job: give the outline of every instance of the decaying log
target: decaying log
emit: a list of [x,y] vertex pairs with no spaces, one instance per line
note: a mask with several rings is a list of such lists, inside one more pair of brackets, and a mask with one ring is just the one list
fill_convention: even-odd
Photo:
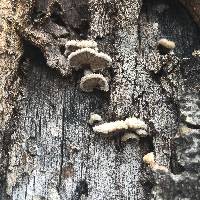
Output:
[[[1,0],[0,5],[0,154],[0,200],[12,199],[17,200],[40,200],[47,199],[54,200],[71,199],[75,200],[82,199],[94,200],[113,199],[170,199],[200,199],[199,188],[199,149],[200,131],[199,81],[200,57],[192,52],[200,48],[200,31],[198,27],[179,1],[155,0],[57,0],[19,0],[13,1]],[[112,66],[99,72],[109,79],[109,92],[102,91],[84,92],[80,89],[80,81],[84,70],[74,70],[69,66],[68,57],[70,53],[66,49],[66,43],[71,40],[85,40],[87,39],[96,41],[100,52],[107,54],[112,58]],[[91,113],[95,113],[101,116],[101,121],[107,122],[121,120],[134,116],[144,121],[147,126],[148,136],[137,140],[122,141],[123,131],[108,137],[95,133],[89,121]],[[176,48],[165,56],[158,50],[158,40],[162,38],[166,38],[176,43]],[[156,163],[169,171],[155,171],[149,168],[143,161],[143,155],[154,151]],[[199,25],[199,10],[198,1],[187,1],[181,0],[194,18]]]

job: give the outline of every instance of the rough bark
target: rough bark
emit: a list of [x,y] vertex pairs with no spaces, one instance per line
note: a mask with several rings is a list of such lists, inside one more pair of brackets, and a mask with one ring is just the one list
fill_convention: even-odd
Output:
[[[199,144],[200,139],[199,94],[199,56],[192,56],[192,52],[200,48],[199,29],[187,12],[178,1],[156,0],[131,0],[127,1],[117,0],[86,0],[34,1],[20,0],[16,1],[0,0],[1,12],[0,21],[1,25],[0,80],[0,117],[0,199],[26,200],[33,199],[50,199],[54,200],[67,199],[165,199],[199,199]],[[83,93],[78,86],[83,72],[73,72],[67,64],[67,57],[64,53],[66,41],[73,39],[88,39],[94,39],[98,44],[100,50],[110,55],[113,59],[112,68],[104,72],[111,80],[109,93],[97,91],[90,93]],[[108,138],[93,132],[91,127],[88,123],[90,112],[99,113],[105,121],[122,120],[133,115],[145,121],[148,126],[149,137],[142,139],[138,142],[132,141],[121,143],[121,134]],[[173,55],[162,56],[157,48],[157,40],[162,37],[166,37],[176,42],[176,48]],[[152,151],[155,153],[156,162],[168,168],[169,172],[153,171],[142,162],[143,155]],[[184,4],[195,17],[197,24],[199,17],[198,10],[194,11],[194,3],[199,4],[192,0],[190,5]]]

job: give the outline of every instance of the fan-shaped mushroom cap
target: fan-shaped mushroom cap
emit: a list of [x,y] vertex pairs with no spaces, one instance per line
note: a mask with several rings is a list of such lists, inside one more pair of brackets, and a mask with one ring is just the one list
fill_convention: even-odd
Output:
[[67,41],[65,45],[65,46],[67,50],[72,52],[78,50],[78,49],[87,48],[91,48],[97,50],[97,43],[95,41],[91,40],[80,40],[82,41],[76,40],[69,40],[71,41]]
[[102,53],[99,53],[94,50],[90,48],[83,48],[71,53],[68,57],[69,64],[77,70],[85,65],[86,66],[90,66],[90,68],[93,72],[94,71],[106,68],[107,67],[109,67],[112,61],[111,57],[106,54]]
[[84,92],[92,92],[94,88],[95,89],[98,89],[103,91],[107,91],[109,90],[109,86],[107,81],[105,77],[103,75],[99,74],[89,74],[85,75],[85,76],[81,78],[80,87]]
[[147,126],[144,121],[141,120],[135,117],[131,117],[133,118],[127,118],[125,121],[125,122],[130,129],[136,129],[134,130],[138,129],[142,129],[146,130],[147,128]]
[[114,122],[106,123],[96,126],[93,127],[93,131],[100,133],[107,134],[118,131],[122,131],[128,129],[128,127],[124,121],[116,121]]
[[176,45],[175,44],[173,41],[168,40],[164,38],[163,38],[159,40],[158,43],[160,45],[168,49],[174,49]]

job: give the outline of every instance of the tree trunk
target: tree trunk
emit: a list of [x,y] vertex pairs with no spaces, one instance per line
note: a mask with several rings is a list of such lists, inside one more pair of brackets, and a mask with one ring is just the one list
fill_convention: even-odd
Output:
[[[186,1],[149,0],[39,0],[0,0],[0,29],[1,33],[0,44],[0,177],[0,200],[47,200],[72,200],[85,199],[89,200],[158,199],[168,200],[181,199],[200,199],[200,163],[199,158],[200,136],[199,70],[200,66],[199,12],[200,4],[196,1],[191,1],[191,4]],[[89,39],[97,41],[99,51],[112,56],[112,66],[103,72],[110,80],[110,92],[96,91],[89,93],[81,91],[79,85],[82,74],[82,70],[76,71],[70,69],[67,58],[68,54],[65,48],[66,42],[74,39],[83,40]],[[102,116],[104,122],[122,120],[134,116],[141,119],[147,124],[149,136],[135,140],[121,141],[123,132],[106,137],[93,131],[92,127],[88,122],[91,113],[96,113]],[[167,38],[177,43],[173,53],[162,55],[156,44],[160,38]],[[154,152],[156,163],[168,170],[154,170],[143,162],[143,156],[150,152]],[[190,13],[184,8],[180,2],[187,7]]]

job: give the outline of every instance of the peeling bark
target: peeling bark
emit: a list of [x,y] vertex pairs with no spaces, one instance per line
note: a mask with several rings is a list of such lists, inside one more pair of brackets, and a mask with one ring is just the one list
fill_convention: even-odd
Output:
[[[192,51],[200,49],[199,29],[187,12],[178,1],[156,0],[131,0],[127,1],[115,0],[62,0],[58,1],[50,0],[35,1],[21,0],[15,1],[1,0],[0,28],[1,32],[0,53],[0,149],[0,199],[26,200],[33,199],[50,199],[54,200],[69,199],[100,199],[170,199],[199,199],[199,118],[199,58],[192,56]],[[65,50],[65,43],[73,39],[94,39],[98,44],[99,50],[111,56],[113,60],[112,67],[103,71],[111,79],[109,92],[95,91],[91,93],[83,93],[79,87],[82,71],[72,71],[68,65],[67,58],[68,54]],[[122,132],[107,138],[93,132],[92,127],[88,122],[91,113],[99,114],[105,122],[121,120],[134,116],[145,121],[148,127],[148,136],[141,139],[121,142]],[[154,150],[156,163],[168,168],[170,172],[153,171],[144,164],[142,159],[144,155]],[[175,54],[162,55],[157,47],[157,41],[164,37],[176,42]],[[198,10],[194,10],[195,1],[191,1],[190,5],[185,4],[198,24]]]

